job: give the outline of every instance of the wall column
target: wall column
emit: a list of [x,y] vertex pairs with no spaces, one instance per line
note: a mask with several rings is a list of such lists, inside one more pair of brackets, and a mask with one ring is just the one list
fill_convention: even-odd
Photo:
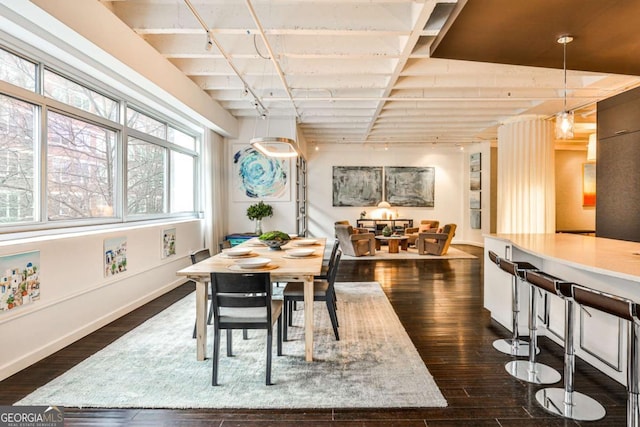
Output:
[[553,123],[538,116],[523,116],[503,124],[498,130],[498,165],[497,188],[497,233],[555,233],[555,161]]

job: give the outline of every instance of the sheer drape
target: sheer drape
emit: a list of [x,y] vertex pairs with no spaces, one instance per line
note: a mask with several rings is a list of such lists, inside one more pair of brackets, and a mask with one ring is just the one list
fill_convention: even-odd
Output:
[[538,117],[526,117],[500,126],[498,133],[497,226],[497,233],[555,233],[555,179],[553,123]]
[[205,142],[203,145],[203,164],[202,173],[204,201],[203,205],[204,213],[204,244],[214,253],[218,252],[219,244],[224,238],[227,199],[226,184],[226,174],[225,147],[223,138],[214,132],[210,131],[205,136]]

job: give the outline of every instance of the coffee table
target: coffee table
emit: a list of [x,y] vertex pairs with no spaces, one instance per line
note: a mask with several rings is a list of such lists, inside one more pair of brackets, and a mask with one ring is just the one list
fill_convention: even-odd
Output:
[[375,237],[376,241],[376,249],[380,250],[381,246],[381,242],[384,241],[388,243],[389,253],[399,253],[400,246],[405,252],[408,247],[408,241],[409,237],[401,235],[399,236],[384,236],[380,235]]

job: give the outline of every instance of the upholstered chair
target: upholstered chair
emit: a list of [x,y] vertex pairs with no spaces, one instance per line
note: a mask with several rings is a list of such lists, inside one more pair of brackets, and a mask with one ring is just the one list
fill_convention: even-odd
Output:
[[336,236],[340,243],[340,247],[344,253],[344,254],[354,256],[375,255],[375,235],[372,233],[355,233],[354,229],[351,225],[335,224],[335,230]]
[[[354,234],[365,233],[369,233],[373,231],[366,228],[361,228],[353,227],[353,232]],[[342,220],[338,221],[335,221],[334,226],[337,225],[344,225],[351,226],[350,222],[347,220]]]
[[418,253],[422,255],[426,254],[439,256],[447,254],[452,238],[455,236],[456,224],[446,224],[440,233],[419,233],[416,243],[418,249]]
[[419,233],[423,233],[427,232],[436,233],[438,232],[439,222],[438,220],[421,220],[418,227],[405,228],[405,235],[409,237],[408,241],[408,245],[416,245],[416,241],[418,237]]

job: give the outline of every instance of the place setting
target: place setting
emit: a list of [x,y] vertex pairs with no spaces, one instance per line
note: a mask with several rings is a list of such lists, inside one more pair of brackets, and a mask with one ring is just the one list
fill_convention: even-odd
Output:
[[225,258],[235,259],[240,258],[244,258],[257,257],[258,255],[257,253],[253,252],[251,248],[245,247],[235,247],[233,248],[223,249],[221,256]]
[[229,269],[233,271],[245,271],[250,270],[254,271],[258,270],[261,271],[265,271],[272,270],[278,268],[278,265],[274,264],[270,258],[262,257],[256,257],[258,258],[242,259],[238,259],[235,263],[228,266]]
[[312,258],[318,256],[315,252],[316,250],[313,248],[307,248],[303,247],[303,248],[288,249],[283,256],[283,258],[294,259],[308,258]]
[[292,245],[297,246],[311,246],[318,245],[318,240],[316,239],[297,239],[292,242]]

